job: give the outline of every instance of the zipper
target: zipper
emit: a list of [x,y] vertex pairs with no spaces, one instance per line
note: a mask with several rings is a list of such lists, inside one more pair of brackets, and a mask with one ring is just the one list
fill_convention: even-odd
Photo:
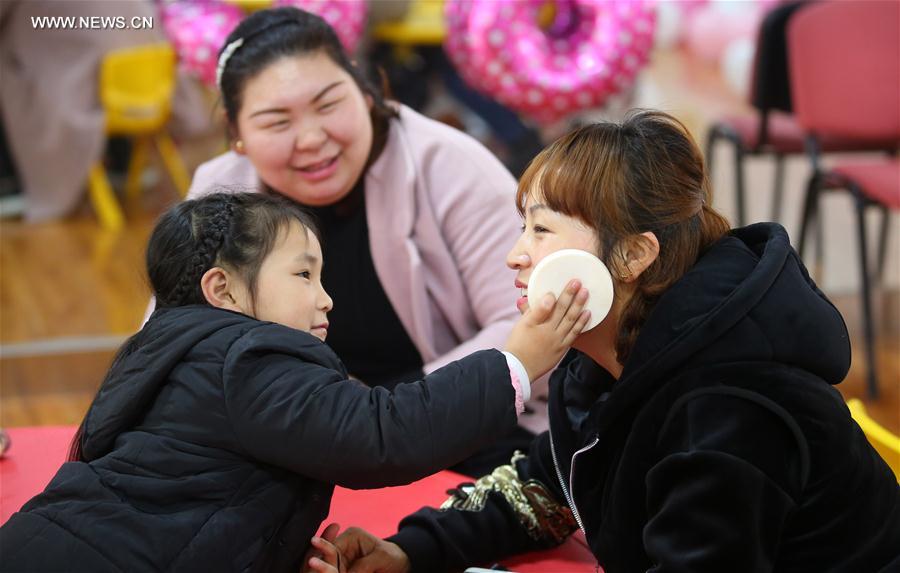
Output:
[[[555,470],[566,500],[573,512],[573,515],[581,531],[586,535],[585,529],[576,505],[574,501],[573,492],[571,494],[563,477],[558,461],[551,429],[550,430],[551,452]],[[594,447],[599,441],[599,436],[595,436],[593,441],[573,454],[571,463],[570,478],[569,482],[571,483],[574,472],[575,459],[580,454]]]

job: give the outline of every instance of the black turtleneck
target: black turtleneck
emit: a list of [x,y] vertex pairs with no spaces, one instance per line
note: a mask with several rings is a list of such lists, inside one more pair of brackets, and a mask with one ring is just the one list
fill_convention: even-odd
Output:
[[324,260],[323,285],[334,301],[334,307],[328,317],[330,324],[327,343],[343,361],[351,375],[372,386],[379,385],[391,388],[398,383],[419,379],[423,374],[423,361],[387,297],[376,273],[370,249],[365,203],[364,184],[361,180],[347,196],[335,205],[308,208],[315,216],[319,225]]

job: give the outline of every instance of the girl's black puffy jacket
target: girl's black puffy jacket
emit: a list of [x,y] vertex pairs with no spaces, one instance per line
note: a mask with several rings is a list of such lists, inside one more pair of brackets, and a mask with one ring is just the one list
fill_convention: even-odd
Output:
[[82,442],[85,461],[65,463],[43,493],[28,502],[0,531],[0,568],[4,571],[298,571],[310,539],[327,515],[334,484],[355,489],[405,484],[456,463],[517,425],[513,393],[505,357],[495,350],[482,351],[436,371],[419,382],[399,385],[393,392],[347,380],[345,368],[329,347],[310,334],[206,306],[156,310],[144,328],[124,346],[86,417]]

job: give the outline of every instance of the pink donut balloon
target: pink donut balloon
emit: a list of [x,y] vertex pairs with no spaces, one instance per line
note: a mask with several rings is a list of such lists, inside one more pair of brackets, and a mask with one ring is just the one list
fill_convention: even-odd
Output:
[[275,6],[293,6],[322,17],[335,31],[348,54],[353,54],[358,46],[364,32],[366,22],[367,8],[367,0],[275,0]]
[[650,0],[555,0],[556,19],[545,29],[538,24],[540,11],[548,4],[547,0],[448,0],[446,6],[448,30],[445,49],[462,77],[471,86],[489,95],[501,103],[542,123],[550,123],[579,110],[601,106],[608,97],[631,85],[637,73],[647,61],[653,44],[655,13]]
[[218,53],[230,33],[244,17],[244,12],[239,8],[231,4],[205,1],[206,2],[163,2],[160,6],[162,20],[165,31],[177,54],[181,68],[198,77],[210,87],[215,87],[216,72]]

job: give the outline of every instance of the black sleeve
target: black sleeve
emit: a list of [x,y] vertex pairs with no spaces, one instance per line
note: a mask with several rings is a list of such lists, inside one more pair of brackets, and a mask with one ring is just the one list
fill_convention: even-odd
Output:
[[359,382],[346,379],[339,371],[299,359],[285,343],[258,335],[256,340],[238,340],[226,359],[223,378],[227,408],[236,439],[249,456],[321,481],[352,488],[374,488],[409,483],[456,463],[516,427],[515,397],[505,356],[495,350],[480,351],[433,372],[418,382],[398,385],[392,392],[380,387],[369,388]]
[[774,570],[779,541],[808,475],[808,449],[804,438],[795,422],[780,406],[757,394],[734,388],[719,388],[714,391],[704,390],[687,397],[674,405],[660,433],[661,459],[646,476],[648,521],[644,531],[644,546],[654,566],[651,572],[697,571],[763,572]]
[[436,573],[459,570],[472,565],[487,564],[518,553],[551,547],[559,544],[577,528],[572,513],[563,498],[551,455],[549,432],[535,437],[527,456],[517,454],[510,465],[502,466],[473,484],[462,484],[440,509],[424,508],[404,519],[399,526],[399,532],[388,540],[400,546],[410,559],[413,573]]

